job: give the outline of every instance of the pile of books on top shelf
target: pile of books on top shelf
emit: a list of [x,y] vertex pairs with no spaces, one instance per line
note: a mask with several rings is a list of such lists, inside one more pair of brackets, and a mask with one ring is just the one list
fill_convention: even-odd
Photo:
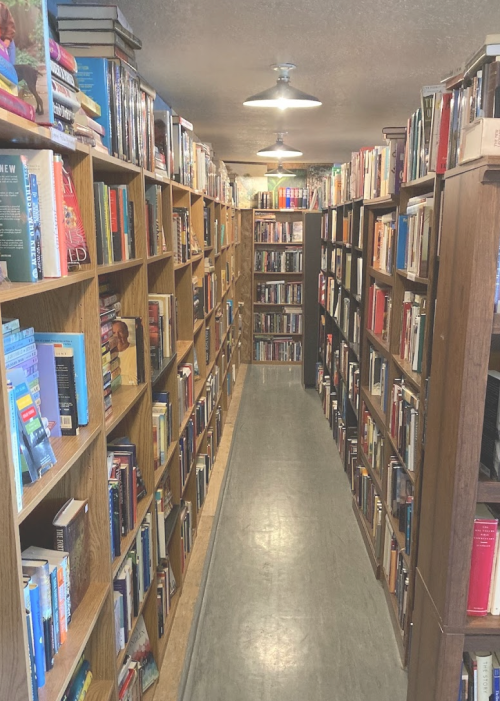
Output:
[[[54,499],[48,501],[43,516],[30,514],[23,527],[24,537],[33,543],[22,551],[23,587],[28,635],[28,653],[30,660],[32,697],[38,699],[38,689],[45,687],[46,673],[53,668],[56,655],[66,642],[70,623],[75,612],[85,596],[90,583],[89,512],[88,500],[69,499],[65,502]],[[77,667],[70,687],[84,686],[88,682],[89,664],[84,662]],[[45,548],[47,541],[55,543],[53,549]]]

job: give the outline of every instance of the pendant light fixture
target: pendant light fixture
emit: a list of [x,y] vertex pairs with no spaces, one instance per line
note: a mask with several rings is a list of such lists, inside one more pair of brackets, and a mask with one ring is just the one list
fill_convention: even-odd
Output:
[[266,172],[265,175],[267,177],[274,177],[278,178],[287,177],[287,178],[292,177],[296,177],[296,173],[293,171],[284,168],[280,162],[277,168]]
[[303,155],[301,151],[292,147],[288,146],[283,143],[283,136],[288,132],[277,132],[277,138],[275,144],[266,148],[261,149],[257,153],[258,156],[272,158],[288,158],[299,157]]
[[297,66],[289,63],[271,66],[279,73],[276,85],[262,92],[247,98],[243,104],[246,106],[263,107],[276,107],[281,110],[289,108],[303,108],[319,106],[323,103],[315,97],[307,94],[291,86],[289,73]]

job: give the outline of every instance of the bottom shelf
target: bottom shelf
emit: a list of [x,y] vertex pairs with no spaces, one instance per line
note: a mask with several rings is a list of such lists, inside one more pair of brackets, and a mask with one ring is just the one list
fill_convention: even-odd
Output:
[[171,632],[179,600],[181,595],[181,590],[177,589],[171,601],[170,611],[167,618],[167,623],[165,627],[165,631],[161,639],[158,640],[158,656],[157,665],[159,669],[161,668],[165,655],[168,642]]
[[389,612],[395,635],[396,641],[402,662],[406,667],[405,652],[405,644],[403,634],[399,624],[398,611],[398,603],[395,595],[390,592],[385,574],[382,568],[381,569],[380,579],[388,605]]

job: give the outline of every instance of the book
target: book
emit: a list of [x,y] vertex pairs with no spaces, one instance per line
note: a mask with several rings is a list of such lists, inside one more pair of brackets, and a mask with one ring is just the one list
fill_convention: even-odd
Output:
[[48,429],[52,437],[62,437],[59,407],[59,402],[55,354],[54,345],[42,343],[37,345],[37,354],[39,371],[40,397],[41,402],[40,411],[42,415],[48,422]]
[[64,220],[67,260],[69,269],[90,263],[90,257],[84,228],[77,195],[72,175],[71,170],[66,163],[62,169],[63,181]]
[[132,29],[118,5],[112,4],[102,4],[97,5],[94,3],[80,3],[77,5],[58,5],[57,12],[57,16],[58,20],[71,19],[79,19],[86,20],[90,19],[105,20],[112,20],[117,22],[130,33],[132,33]]
[[90,558],[88,500],[78,500],[70,498],[62,507],[55,516],[52,522],[54,529],[54,545],[56,550],[68,553],[70,580],[70,590],[71,610],[73,614],[82,600],[88,588],[90,581]]
[[0,153],[0,259],[4,276],[13,282],[38,282],[38,277],[33,222],[30,216],[31,196],[29,181],[28,159],[23,155],[11,155]]
[[493,656],[491,652],[476,652],[477,674],[477,701],[490,701],[490,697],[492,693],[493,671]]
[[49,564],[47,560],[43,559],[27,559],[23,557],[22,562],[23,575],[30,577],[31,583],[37,585],[40,599],[40,608],[43,638],[44,660],[45,671],[50,670],[53,666],[53,659],[55,652],[52,615],[52,599],[49,568]]
[[467,615],[474,616],[487,616],[493,565],[497,536],[498,521],[487,506],[483,504],[477,504],[474,526],[470,573],[467,606]]
[[134,632],[131,636],[128,648],[128,653],[132,661],[138,662],[141,670],[142,682],[142,691],[143,693],[158,679],[159,675],[158,669],[155,661],[151,645],[143,617],[141,615],[137,622]]
[[117,317],[113,323],[113,333],[117,341],[118,354],[120,359],[121,374],[123,384],[136,385],[144,381],[144,353],[142,320],[138,317]]
[[[57,602],[56,608],[59,622],[58,631],[58,637],[59,645],[62,645],[66,640],[68,625],[71,619],[70,587],[69,554],[66,552],[33,545],[22,551],[22,557],[28,559],[46,560],[49,564],[49,569],[54,568],[56,572]],[[55,597],[53,592],[52,597],[54,602]]]
[[7,370],[7,382],[12,388],[17,408],[20,454],[23,483],[27,484],[35,481],[57,462],[38,409],[27,386],[25,374],[21,369]]
[[61,346],[65,348],[71,348],[73,351],[74,365],[74,376],[76,393],[77,415],[78,426],[88,425],[89,419],[87,371],[86,364],[85,337],[84,333],[46,332],[35,332],[35,341],[40,344],[47,343]]
[[23,84],[23,88],[19,96],[36,110],[35,118],[38,123],[52,125],[54,119],[50,63],[48,14],[46,0],[34,0],[30,5],[30,12],[26,13],[25,8],[14,0],[7,0],[3,4],[5,17],[3,21],[2,40],[7,47],[8,59],[1,57],[0,62],[0,72],[5,71],[8,66],[12,69],[19,82]]
[[33,636],[34,660],[36,668],[36,675],[38,688],[43,688],[45,685],[45,657],[43,633],[42,610],[41,605],[40,590],[37,584],[29,580],[29,593],[31,608],[31,617]]
[[[140,39],[124,27],[119,21],[110,19],[82,19],[84,18],[74,19],[67,18],[58,20],[58,27],[60,38],[63,43],[73,44],[91,44],[95,45],[106,44],[115,44],[114,37],[119,36],[131,49],[142,49],[142,43]],[[71,35],[73,39],[68,38]]]

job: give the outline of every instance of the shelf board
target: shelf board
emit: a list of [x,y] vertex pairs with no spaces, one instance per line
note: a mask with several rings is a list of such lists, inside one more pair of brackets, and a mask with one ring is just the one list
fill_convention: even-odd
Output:
[[181,423],[180,422],[179,431],[179,436],[181,436],[183,431],[186,427],[189,420],[192,414],[194,409],[194,405],[190,407],[189,407],[187,411],[185,413]]
[[53,290],[58,290],[67,286],[94,279],[95,272],[88,268],[83,270],[70,273],[67,276],[58,278],[47,278],[38,282],[6,282],[0,283],[0,304]]
[[[161,668],[165,655],[168,642],[171,632],[180,596],[180,591],[178,587],[171,599],[170,608],[165,626],[164,634],[158,641],[158,658],[157,662],[158,668]],[[143,701],[146,701],[149,690],[143,697]],[[154,690],[154,687],[150,688]]]
[[173,257],[173,252],[169,251],[155,255],[147,257],[147,262],[148,264],[155,263],[161,261],[168,260],[168,259]]
[[62,645],[54,659],[54,668],[46,673],[46,685],[38,691],[40,701],[52,701],[60,699],[71,680],[72,675],[90,637],[98,617],[108,595],[110,584],[91,582],[89,587],[83,599],[73,615],[68,629],[66,642]]
[[258,208],[252,208],[255,213],[255,218],[257,221],[257,216],[256,216],[258,212],[262,212],[267,213],[265,212],[287,213],[298,213],[316,211],[305,208],[282,208],[278,209]]
[[171,181],[172,189],[191,193],[191,188],[188,186],[180,183],[174,180]]
[[302,365],[302,361],[264,361],[252,360],[252,364],[274,365]]
[[23,489],[23,507],[17,516],[18,524],[23,521],[47,495],[75,463],[101,432],[100,424],[93,423],[80,428],[79,436],[67,436],[49,439],[58,462],[38,480],[30,485],[25,485]]
[[500,482],[488,479],[485,475],[480,472],[477,491],[477,502],[484,503],[500,503]]
[[279,247],[283,246],[288,247],[299,247],[303,246],[303,241],[297,242],[260,242],[254,241],[254,245],[259,246],[273,247],[277,246]]
[[109,264],[97,265],[97,271],[98,275],[103,275],[119,271],[128,269],[142,265],[144,261],[142,258],[137,258],[124,261],[119,261]]
[[102,152],[92,148],[92,163],[94,172],[108,172],[129,173],[138,174],[142,172],[141,167],[115,157],[107,153]]
[[397,268],[396,272],[398,276],[411,282],[417,283],[423,286],[428,286],[430,280],[427,278],[420,277],[412,273],[408,273],[406,270],[398,269]]
[[127,654],[128,646],[132,637],[138,622],[141,616],[149,598],[151,590],[154,587],[150,586],[148,590],[145,592],[143,600],[140,605],[138,611],[138,615],[132,619],[132,624],[131,629],[129,632],[128,640],[123,649],[121,649],[116,658],[116,665],[117,673],[119,673],[124,661]]
[[166,458],[165,462],[158,467],[155,471],[155,489],[157,489],[170,462],[178,447],[178,440],[174,440],[170,445],[168,449]]
[[276,271],[278,272],[258,271],[254,271],[254,275],[259,275],[259,276],[263,275],[276,277],[287,276],[299,276],[303,275],[303,271],[291,272],[284,272]]
[[121,538],[120,545],[120,555],[115,558],[112,563],[112,573],[113,579],[116,577],[126,557],[129,550],[133,544],[138,531],[141,526],[142,522],[152,503],[153,497],[152,495],[146,495],[137,505],[137,520],[132,530],[126,535]]
[[274,336],[281,337],[296,336],[301,337],[304,335],[301,333],[296,333],[292,332],[288,333],[280,332],[275,332],[255,331],[254,329],[253,334],[255,336]]
[[398,612],[398,606],[396,596],[390,592],[386,576],[382,567],[381,569],[381,574],[380,578],[384,592],[388,605],[389,612],[395,635],[396,640],[401,658],[404,662],[405,652],[405,647],[403,633],[399,625]]
[[153,385],[167,372],[170,367],[172,367],[177,354],[175,353],[171,356],[163,359],[161,367],[157,370],[153,371],[151,379],[151,384]]
[[190,478],[193,473],[197,471],[194,468],[194,458],[193,456],[193,460],[189,468],[189,471],[186,477],[186,479],[184,485],[181,484],[181,499],[184,499],[185,494],[189,485]]
[[85,701],[111,701],[115,687],[114,685],[114,681],[102,680],[93,680],[85,697]]
[[394,362],[398,368],[402,373],[407,381],[413,385],[416,390],[421,391],[422,378],[421,374],[412,370],[410,361],[405,360],[401,359],[398,355],[394,354],[392,356]]
[[392,274],[388,274],[382,271],[376,269],[371,266],[368,266],[368,272],[369,276],[373,278],[378,282],[391,288],[393,284],[393,278]]
[[165,520],[165,534],[166,548],[168,549],[170,542],[174,532],[181,509],[180,505],[173,505],[172,509]]
[[416,190],[422,190],[422,192],[434,190],[434,187],[436,179],[436,173],[432,172],[426,175],[414,180],[402,183],[401,184],[401,191]]
[[146,179],[152,180],[159,183],[166,184],[170,184],[170,181],[166,174],[166,171],[158,170],[153,172],[143,168],[143,174]]
[[189,352],[193,346],[193,341],[176,341],[177,353],[177,364],[180,365],[185,359]]
[[398,204],[399,199],[397,195],[388,195],[372,199],[364,200],[364,205],[370,207],[374,209],[381,209],[396,208]]
[[112,404],[113,410],[111,414],[105,421],[106,434],[108,435],[120,422],[128,412],[136,403],[147,389],[149,383],[144,383],[139,385],[122,385],[117,390],[112,393]]
[[361,396],[377,424],[379,429],[384,430],[386,429],[386,417],[379,400],[369,392],[368,386],[361,386]]
[[379,564],[376,558],[374,545],[368,529],[368,524],[363,514],[360,510],[354,494],[352,494],[352,507],[362,535],[371,565],[374,571],[376,577],[378,577],[379,569]]
[[485,616],[467,616],[464,632],[467,635],[495,635],[500,636],[500,616],[494,616],[489,614]]
[[215,306],[205,314],[205,321],[208,321],[211,316],[213,313],[215,309]]
[[395,442],[390,432],[389,428],[387,428],[386,436],[390,443],[393,452],[400,463],[414,485],[416,480],[415,472],[408,469],[402,457],[399,452]]
[[178,263],[174,263],[174,271],[177,271],[185,268],[191,264],[191,259],[186,260],[188,261]]
[[204,255],[203,250],[202,252],[192,256],[191,258],[191,262],[194,263],[201,261],[204,257]]
[[75,149],[69,148],[65,148],[57,138],[58,134],[55,134],[56,139],[51,138],[53,133],[49,128],[40,126],[33,122],[6,110],[0,108],[0,140],[4,142],[8,141],[10,146],[14,143],[19,146],[34,148],[54,149],[56,152],[76,150],[89,153],[89,148],[74,140]]
[[281,303],[272,303],[258,302],[254,301],[253,304],[255,306],[279,307],[291,307],[302,308],[302,304],[279,302]]
[[200,330],[204,327],[205,319],[200,319],[195,321],[197,322],[194,324],[194,328],[193,332],[194,336],[196,336]]
[[382,339],[381,335],[373,333],[370,329],[365,328],[365,332],[367,340],[374,346],[376,350],[380,352],[388,359],[390,355],[389,350],[389,346],[388,342]]
[[391,523],[394,534],[398,543],[398,549],[402,554],[409,571],[411,570],[411,556],[406,553],[405,548],[405,535],[400,531],[397,519],[393,516],[384,500],[382,498],[383,505],[387,516]]

